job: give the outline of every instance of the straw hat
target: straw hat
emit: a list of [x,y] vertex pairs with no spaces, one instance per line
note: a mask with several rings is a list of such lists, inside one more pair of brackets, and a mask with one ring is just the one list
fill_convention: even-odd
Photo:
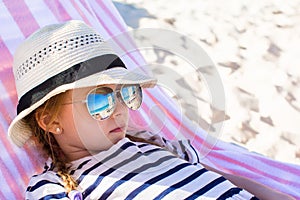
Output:
[[34,33],[19,46],[14,56],[13,70],[19,102],[17,108],[17,115],[10,125],[8,131],[9,138],[18,146],[22,146],[32,135],[32,131],[23,119],[26,116],[41,105],[50,98],[69,89],[93,86],[104,84],[139,84],[143,87],[153,87],[156,83],[156,79],[143,74],[134,73],[129,71],[121,60],[111,49],[108,45],[96,31],[81,21],[73,20],[60,24],[50,25],[40,29]]

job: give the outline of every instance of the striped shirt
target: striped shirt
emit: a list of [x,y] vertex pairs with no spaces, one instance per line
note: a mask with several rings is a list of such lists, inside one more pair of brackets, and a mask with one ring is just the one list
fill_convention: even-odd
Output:
[[[32,177],[26,192],[26,199],[127,199],[204,199],[257,199],[246,191],[237,187],[218,174],[207,170],[200,164],[196,162],[188,162],[189,158],[197,159],[197,153],[187,141],[178,141],[175,143],[167,143],[163,141],[169,150],[154,145],[130,141],[128,138],[124,138],[108,150],[100,152],[96,155],[82,158],[73,162],[71,174],[79,183],[78,190],[67,194],[64,188],[62,180],[56,172],[52,169],[50,160],[46,164],[46,170],[42,173]],[[177,152],[175,153],[184,159],[179,158],[169,151]]]

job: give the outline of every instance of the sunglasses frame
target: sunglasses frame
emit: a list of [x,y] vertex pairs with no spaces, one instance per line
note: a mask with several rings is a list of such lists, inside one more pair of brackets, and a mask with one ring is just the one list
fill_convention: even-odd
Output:
[[[64,105],[78,103],[85,103],[88,111],[91,117],[96,120],[101,121],[102,121],[109,118],[111,116],[115,109],[115,104],[113,109],[110,115],[109,115],[105,118],[102,119],[102,118],[95,117],[96,114],[91,114],[91,112],[88,106],[88,96],[94,91],[100,88],[107,88],[113,91],[110,92],[103,95],[107,95],[111,93],[112,93],[114,97],[114,100],[118,100],[120,102],[128,108],[132,110],[138,110],[140,107],[142,103],[143,96],[143,92],[141,87],[139,84],[135,84],[129,85],[131,84],[127,84],[125,85],[121,85],[121,87],[117,87],[114,91],[113,89],[109,87],[103,86],[96,87],[92,89],[87,93],[86,97],[87,98],[83,100],[79,100],[67,103],[61,104]],[[139,106],[135,109],[132,108],[127,105],[123,96],[121,92],[124,87],[129,87],[131,86],[136,86],[141,94],[140,97],[141,100],[140,101]]]

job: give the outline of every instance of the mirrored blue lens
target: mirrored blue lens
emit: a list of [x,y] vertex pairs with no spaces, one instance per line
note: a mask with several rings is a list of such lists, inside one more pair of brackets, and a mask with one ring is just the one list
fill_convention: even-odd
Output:
[[98,120],[103,120],[109,117],[113,112],[116,104],[114,94],[112,88],[103,87],[101,88],[96,88],[90,92],[87,96],[87,103],[86,101],[87,107],[89,112],[92,117]]
[[140,86],[138,85],[128,85],[130,86],[126,86],[122,87],[121,91],[120,92],[123,100],[127,107],[133,110],[137,110],[141,105],[142,101],[142,90]]
[[[95,119],[98,120],[102,120],[106,119],[110,117],[114,111],[116,106],[116,96],[117,90],[115,93],[111,88],[105,87],[99,87],[90,91],[88,95],[87,96],[86,103],[89,114]],[[129,108],[133,110],[137,110],[141,105],[142,101],[142,90],[140,86],[138,85],[126,85],[128,86],[123,86],[120,91],[120,96],[117,97],[122,98],[122,99],[125,105]]]

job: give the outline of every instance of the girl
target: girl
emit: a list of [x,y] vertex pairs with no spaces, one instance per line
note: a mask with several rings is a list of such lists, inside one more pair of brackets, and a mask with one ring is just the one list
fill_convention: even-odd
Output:
[[[254,195],[232,184],[227,178],[247,189],[261,198],[276,199],[290,199],[285,195],[248,180],[219,172],[208,171],[199,163],[197,151],[192,147],[188,141],[168,141],[162,138],[143,131],[130,133],[128,129],[128,109],[137,110],[142,102],[142,88],[153,87],[157,81],[153,78],[127,70],[123,62],[112,51],[97,32],[82,22],[78,21],[70,21],[65,23],[47,26],[39,30],[26,39],[16,51],[13,68],[19,100],[17,110],[18,114],[9,127],[9,136],[16,145],[21,146],[29,139],[35,140],[49,158],[42,173],[32,176],[26,191],[26,199],[181,199],[257,199]],[[222,173],[224,177],[218,174]]]

